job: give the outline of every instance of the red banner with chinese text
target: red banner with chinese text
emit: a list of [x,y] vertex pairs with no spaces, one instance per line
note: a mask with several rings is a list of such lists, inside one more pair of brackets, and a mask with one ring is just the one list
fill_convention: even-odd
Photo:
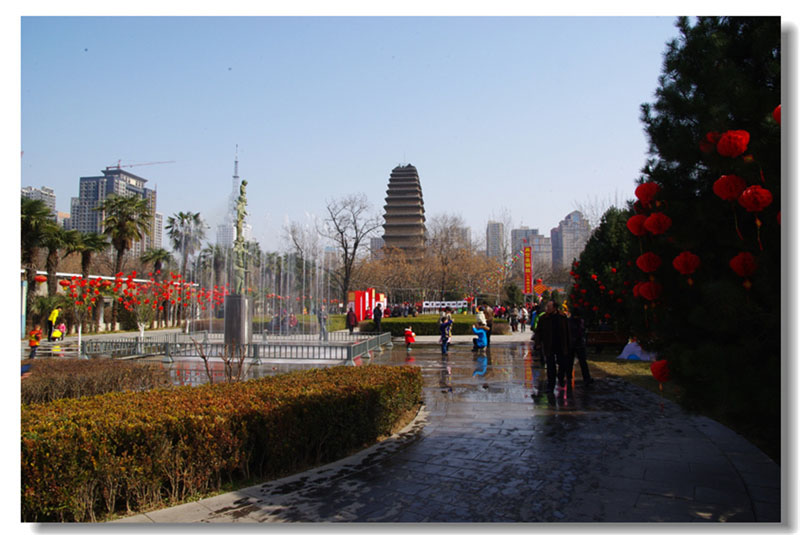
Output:
[[524,247],[524,294],[532,294],[532,256],[531,247]]

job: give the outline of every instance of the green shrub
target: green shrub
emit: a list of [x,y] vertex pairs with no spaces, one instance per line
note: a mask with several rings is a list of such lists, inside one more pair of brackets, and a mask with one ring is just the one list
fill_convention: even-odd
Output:
[[96,395],[110,392],[130,390],[137,391],[170,386],[171,382],[168,371],[159,364],[103,359],[84,360],[68,359],[36,359],[31,362],[31,375],[21,383],[21,401],[25,404],[49,402],[57,399]]
[[224,482],[278,477],[343,457],[389,433],[401,417],[417,407],[421,400],[422,378],[417,367],[362,366],[313,369],[239,383],[115,393],[79,399],[65,399],[45,404],[23,405],[21,419],[22,521],[91,521],[115,513],[167,506],[220,488]]
[[[406,317],[384,318],[381,323],[382,332],[391,332],[393,337],[402,337],[405,329],[410,326],[416,335],[439,335],[439,314],[426,314],[413,317]],[[470,314],[452,314],[454,322],[450,332],[454,335],[472,334],[471,328],[475,321],[475,316]],[[506,319],[494,319],[493,323],[492,334],[506,334],[511,331]],[[358,324],[359,332],[374,332],[374,322],[370,320],[364,320]]]

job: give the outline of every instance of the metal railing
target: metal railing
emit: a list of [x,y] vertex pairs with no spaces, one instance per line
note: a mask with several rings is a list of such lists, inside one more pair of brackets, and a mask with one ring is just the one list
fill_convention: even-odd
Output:
[[[311,339],[272,337],[262,340],[255,336],[252,343],[243,346],[246,358],[257,361],[261,359],[316,360],[333,360],[352,363],[359,357],[368,357],[385,345],[391,346],[391,333],[386,332],[378,335],[366,334],[351,336],[347,333],[329,333],[341,336],[331,336],[327,342]],[[175,333],[163,335],[148,336],[141,339],[137,337],[92,339],[83,342],[83,352],[89,356],[103,356],[115,358],[128,358],[163,355],[165,361],[171,361],[175,357],[200,356],[200,352],[207,357],[216,359],[226,357],[231,350],[223,341],[223,335],[216,333],[196,332],[191,334]]]

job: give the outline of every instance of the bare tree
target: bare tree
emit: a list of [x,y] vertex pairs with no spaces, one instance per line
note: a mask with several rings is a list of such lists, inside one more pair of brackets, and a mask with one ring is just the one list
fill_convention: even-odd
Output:
[[468,253],[470,244],[467,236],[461,231],[466,227],[461,216],[445,214],[440,214],[431,218],[428,227],[429,235],[427,245],[427,250],[434,262],[434,269],[436,273],[437,289],[440,300],[445,300],[445,294],[449,288],[454,288],[455,278],[454,267],[462,257]]
[[381,225],[380,217],[371,212],[371,207],[364,193],[349,195],[340,199],[330,200],[326,203],[327,216],[317,232],[334,242],[341,261],[339,268],[331,273],[341,292],[341,301],[346,303],[356,259],[360,251],[368,246],[367,240]]
[[590,225],[592,232],[598,227],[603,216],[611,206],[621,207],[625,205],[625,201],[621,199],[618,191],[615,191],[613,197],[610,195],[606,197],[602,198],[596,195],[586,198],[582,201],[574,201],[573,204],[574,209],[582,213]]

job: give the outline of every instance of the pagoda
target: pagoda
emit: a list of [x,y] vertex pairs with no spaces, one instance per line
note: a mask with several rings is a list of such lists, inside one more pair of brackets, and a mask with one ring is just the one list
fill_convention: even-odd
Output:
[[419,177],[417,170],[413,165],[408,164],[404,166],[398,166],[393,169],[390,175],[384,209],[384,247],[403,250],[412,259],[419,258],[423,255],[425,243],[425,224],[424,207]]

